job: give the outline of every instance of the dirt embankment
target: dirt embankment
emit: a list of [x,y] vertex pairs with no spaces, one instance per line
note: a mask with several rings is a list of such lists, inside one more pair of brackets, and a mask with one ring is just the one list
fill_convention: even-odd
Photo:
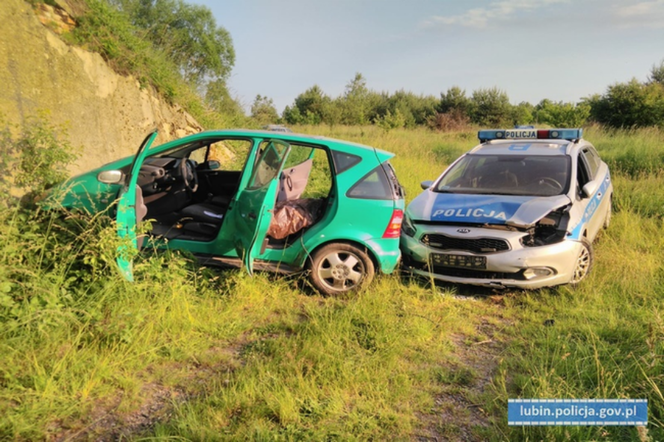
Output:
[[57,35],[75,24],[75,17],[63,9],[44,6],[36,10],[24,0],[1,0],[0,7],[0,114],[9,123],[20,124],[39,111],[48,111],[51,123],[67,125],[71,145],[82,147],[81,157],[71,168],[71,173],[77,173],[133,153],[149,130],[160,128],[160,142],[202,130],[200,125],[181,108],[164,103],[153,91],[141,87],[135,78],[118,75],[105,62],[100,55],[67,44]]

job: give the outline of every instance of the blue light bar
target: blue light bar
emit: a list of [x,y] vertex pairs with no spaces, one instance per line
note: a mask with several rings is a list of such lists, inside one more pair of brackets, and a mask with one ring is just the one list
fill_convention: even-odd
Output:
[[571,141],[582,138],[582,128],[568,129],[541,129],[519,128],[513,129],[481,130],[478,133],[479,140],[483,143],[491,140],[510,139],[522,139],[526,140],[537,139],[558,139]]

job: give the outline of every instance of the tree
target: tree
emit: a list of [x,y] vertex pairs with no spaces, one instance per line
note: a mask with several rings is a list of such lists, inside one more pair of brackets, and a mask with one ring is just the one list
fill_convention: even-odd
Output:
[[573,104],[575,103],[554,102],[544,98],[534,109],[535,120],[539,123],[544,123],[554,127],[580,127],[584,125],[590,114],[590,106],[586,103]]
[[205,98],[205,103],[217,112],[234,116],[243,116],[244,114],[242,107],[229,93],[225,80],[219,79],[208,82],[206,87]]
[[638,127],[662,125],[664,121],[664,85],[657,82],[653,82],[645,84],[633,79],[627,83],[618,83],[608,87],[607,92],[602,95],[597,95],[587,98],[584,102],[589,106],[591,118],[600,123],[613,127]]
[[649,83],[657,83],[664,86],[664,60],[662,60],[659,65],[653,65],[649,79]]
[[370,105],[369,100],[370,93],[366,85],[366,80],[361,73],[356,73],[354,78],[346,85],[346,89],[343,97],[341,101],[341,122],[350,125],[356,124],[360,125],[369,123],[368,117]]
[[251,108],[251,114],[252,118],[256,119],[258,123],[263,125],[278,122],[279,116],[272,99],[265,96],[257,95]]
[[530,103],[524,101],[513,107],[512,111],[513,121],[513,125],[530,125],[534,120],[534,106]]
[[227,79],[235,62],[235,53],[231,37],[227,30],[218,26],[210,9],[204,6],[188,4],[181,0],[108,0],[128,13],[134,25],[144,30],[147,38],[156,46],[164,51],[179,67],[184,79],[200,86],[209,80]]
[[315,85],[296,97],[293,106],[287,106],[284,111],[284,118],[288,124],[319,124],[323,122],[330,122],[325,120],[325,117],[331,114],[330,108],[332,104],[330,98],[324,94],[322,90],[318,85]]
[[388,98],[388,104],[392,114],[402,114],[406,127],[412,127],[416,125],[425,125],[429,119],[435,115],[436,111],[437,99],[433,96],[429,96],[417,95],[411,92],[406,92],[404,89],[397,91]]
[[493,127],[497,127],[511,122],[511,113],[512,107],[509,101],[507,94],[499,89],[495,87],[488,89],[479,89],[474,91],[470,102],[470,117],[473,122],[482,126]]
[[471,106],[470,99],[466,97],[465,90],[463,90],[457,86],[453,86],[444,93],[440,93],[441,97],[436,109],[440,113],[447,113],[451,111],[456,110],[466,114],[468,114]]

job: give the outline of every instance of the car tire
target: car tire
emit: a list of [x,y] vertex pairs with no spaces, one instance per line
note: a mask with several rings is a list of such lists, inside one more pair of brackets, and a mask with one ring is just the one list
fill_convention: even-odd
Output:
[[369,285],[375,275],[375,267],[365,248],[360,248],[350,244],[342,243],[332,243],[321,248],[314,253],[312,257],[309,276],[312,284],[321,294],[329,296],[337,295],[357,290]]
[[581,283],[591,271],[594,261],[594,251],[591,243],[584,237],[581,241],[581,248],[577,257],[570,284],[575,286]]
[[610,197],[608,207],[603,224],[603,229],[608,229],[610,224],[612,213],[612,200]]

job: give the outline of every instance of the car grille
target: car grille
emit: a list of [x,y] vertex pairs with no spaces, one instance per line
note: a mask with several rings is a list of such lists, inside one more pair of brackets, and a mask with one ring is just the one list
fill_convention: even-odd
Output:
[[450,237],[442,234],[424,234],[421,239],[422,243],[432,248],[443,250],[462,250],[477,253],[490,253],[508,250],[510,249],[509,244],[506,240],[489,238],[477,238],[471,239]]

